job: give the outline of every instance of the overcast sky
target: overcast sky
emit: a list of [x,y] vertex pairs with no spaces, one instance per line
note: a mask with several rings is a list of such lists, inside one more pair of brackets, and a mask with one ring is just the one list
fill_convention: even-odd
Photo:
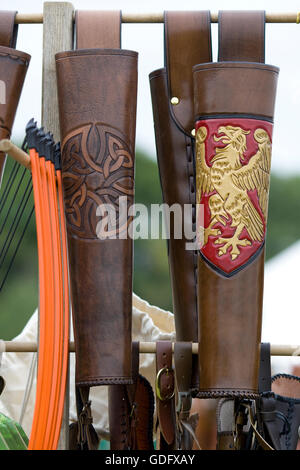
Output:
[[[300,25],[292,24],[266,24],[266,62],[280,67],[274,126],[272,169],[281,174],[300,173],[300,148],[299,144],[300,122],[299,114],[300,106],[300,56],[299,52],[300,36]],[[122,24],[122,48],[139,51],[138,111],[137,116],[137,146],[155,158],[155,145],[149,84],[148,76],[151,71],[163,66],[163,24]],[[92,0],[73,0],[74,9],[120,9],[126,12],[161,12],[165,10],[180,10],[209,9],[213,12],[223,9],[264,9],[268,12],[297,12],[300,8],[299,1],[293,0],[280,1],[276,0],[257,1],[213,0],[202,2],[191,0],[187,2],[176,0],[152,0],[152,2],[111,0],[107,2]],[[16,119],[12,139],[18,139],[23,136],[26,123],[32,116],[40,122],[41,108],[42,33],[42,25],[20,25],[17,46],[19,50],[29,53],[32,57]],[[21,13],[43,12],[43,0],[1,0],[1,9],[17,10]],[[217,56],[216,44],[217,34],[217,25],[213,25],[214,61]]]

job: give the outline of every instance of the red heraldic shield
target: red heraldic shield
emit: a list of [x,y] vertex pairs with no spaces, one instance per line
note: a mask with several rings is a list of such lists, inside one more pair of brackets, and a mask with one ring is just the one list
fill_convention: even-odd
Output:
[[231,117],[198,120],[196,124],[196,182],[197,188],[198,222],[197,227],[200,252],[207,262],[225,276],[231,276],[244,267],[252,260],[262,247],[265,239],[268,204],[271,155],[272,123],[265,120],[251,118]]

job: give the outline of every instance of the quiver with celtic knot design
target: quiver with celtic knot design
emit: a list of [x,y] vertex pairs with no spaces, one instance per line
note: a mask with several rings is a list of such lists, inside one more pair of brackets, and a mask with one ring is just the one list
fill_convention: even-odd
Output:
[[[10,139],[12,128],[21,93],[26,75],[31,56],[15,49],[18,31],[18,27],[14,23],[16,12],[12,11],[0,11],[0,139]],[[5,155],[0,151],[0,185],[5,163]]]
[[219,19],[219,63],[199,64],[193,68],[194,80],[194,108],[196,136],[196,169],[197,231],[199,239],[198,264],[198,308],[200,397],[253,397],[257,396],[262,315],[265,237],[266,232],[271,154],[272,130],[278,72],[276,67],[264,64],[264,12],[221,12]]
[[133,242],[127,233],[131,220],[127,213],[134,200],[134,167],[137,79],[137,52],[117,49],[85,49],[56,54],[62,157],[62,164],[65,210],[67,225],[72,304],[76,357],[76,385],[81,386],[126,383],[131,383],[131,335]]

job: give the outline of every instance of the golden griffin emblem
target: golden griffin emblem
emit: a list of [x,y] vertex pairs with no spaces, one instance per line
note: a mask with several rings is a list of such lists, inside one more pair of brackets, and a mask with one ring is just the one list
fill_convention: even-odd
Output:
[[[202,227],[203,248],[209,241],[209,237],[214,236],[213,245],[217,247],[217,255],[221,257],[229,253],[231,260],[236,260],[240,255],[242,247],[249,247],[255,242],[263,242],[265,234],[265,227],[267,216],[270,168],[271,160],[271,142],[268,133],[263,128],[257,128],[252,135],[258,149],[248,160],[244,156],[247,149],[247,136],[252,131],[236,126],[218,126],[217,131],[212,137],[215,143],[214,152],[206,161],[206,142],[208,131],[206,125],[198,128],[196,138],[196,167],[197,203],[201,204],[203,194],[209,195],[208,204],[210,215],[210,220],[207,227]],[[229,226],[233,235],[229,237],[222,236],[220,225],[225,227]],[[256,192],[256,197],[258,204],[254,204],[253,200],[250,196],[250,192]]]

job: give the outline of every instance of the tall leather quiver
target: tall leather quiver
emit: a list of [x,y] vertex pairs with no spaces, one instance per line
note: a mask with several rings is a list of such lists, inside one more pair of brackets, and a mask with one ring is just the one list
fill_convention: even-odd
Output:
[[[15,24],[16,11],[0,11],[0,139],[9,139],[14,121],[17,108],[19,101],[25,78],[30,60],[30,55],[15,49],[17,37],[18,28]],[[0,184],[5,164],[5,155],[0,151]]]
[[196,180],[197,202],[200,206],[198,214],[198,230],[200,245],[198,260],[199,365],[200,382],[199,397],[239,396],[244,397],[257,397],[262,314],[264,266],[272,134],[278,68],[264,64],[264,12],[228,12],[219,13],[219,62],[194,66],[193,70],[194,84],[194,105],[196,136]]
[[[199,63],[211,61],[211,48],[210,15],[208,11],[200,12],[196,11],[186,12],[167,11],[164,16],[165,32],[165,67],[150,73],[150,82],[158,163],[164,203],[170,206],[178,205],[182,212],[182,221],[175,226],[170,222],[170,236],[168,240],[168,253],[176,334],[176,341],[198,341],[197,330],[198,326],[197,315],[197,257],[195,249],[190,249],[193,241],[192,234],[195,230],[196,218],[194,142],[193,131],[194,127],[193,104],[193,85],[192,66]],[[198,386],[197,362],[195,362],[194,372],[192,380],[194,389]],[[180,231],[182,236],[175,235],[176,230]]]
[[[137,53],[120,49],[120,12],[76,12],[77,50],[56,54],[62,157],[62,169],[67,227],[72,303],[76,357],[76,386],[89,386],[105,384],[131,383],[131,338],[133,241],[126,235],[130,219],[125,215],[122,220],[119,197],[125,198],[125,210],[134,202],[134,162],[137,86]],[[116,210],[117,229],[110,235],[116,238],[107,238],[106,224],[101,225],[101,216],[109,206]]]

